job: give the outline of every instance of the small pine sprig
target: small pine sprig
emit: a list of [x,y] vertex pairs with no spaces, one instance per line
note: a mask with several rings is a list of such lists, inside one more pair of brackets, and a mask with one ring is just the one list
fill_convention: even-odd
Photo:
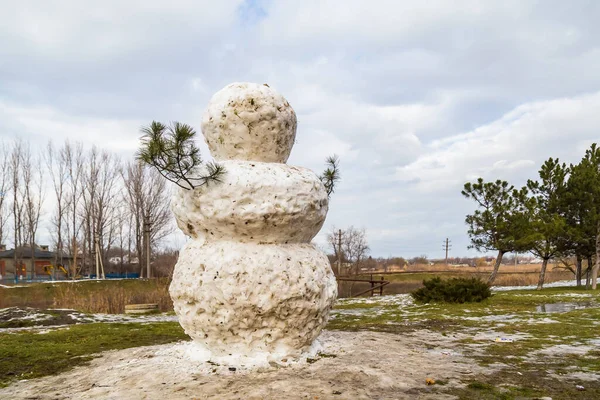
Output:
[[203,164],[200,151],[194,143],[195,131],[190,125],[174,122],[167,126],[154,120],[150,125],[141,128],[141,145],[135,157],[147,164],[156,168],[163,177],[184,189],[190,190],[203,185],[207,185],[212,182],[221,182],[225,171],[224,167],[214,162],[206,162],[206,174],[192,178],[191,173]]
[[339,159],[337,155],[334,155],[327,158],[326,161],[327,168],[319,177],[326,189],[328,197],[329,198],[334,191],[338,181],[341,179],[339,168]]

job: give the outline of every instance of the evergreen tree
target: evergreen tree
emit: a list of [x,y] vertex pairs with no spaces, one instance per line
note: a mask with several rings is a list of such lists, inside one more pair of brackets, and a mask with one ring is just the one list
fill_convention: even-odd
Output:
[[561,207],[567,223],[565,239],[562,244],[561,249],[563,255],[576,256],[576,272],[577,286],[581,286],[582,272],[582,260],[588,260],[588,267],[586,273],[586,284],[588,284],[591,270],[590,260],[596,251],[597,221],[595,210],[595,202],[598,195],[594,193],[594,188],[598,189],[599,181],[594,182],[594,171],[591,163],[585,157],[579,164],[569,166],[570,174],[567,182],[567,186]]
[[[582,194],[585,200],[584,204],[587,208],[587,216],[586,225],[590,229],[585,233],[591,236],[593,242],[595,242],[595,263],[591,273],[592,289],[597,289],[597,278],[600,267],[600,149],[595,142],[589,148],[579,165],[582,171]],[[593,252],[588,257],[588,269],[592,262]],[[593,231],[595,225],[595,233]]]
[[532,254],[542,259],[542,265],[537,289],[543,288],[548,261],[552,258],[559,255],[567,233],[566,218],[561,214],[563,201],[567,189],[566,178],[569,170],[564,163],[560,164],[558,159],[549,158],[542,166],[539,172],[540,181],[529,180],[526,186],[532,197],[526,200],[525,204],[528,211],[529,223],[525,229],[527,246]]
[[476,201],[478,208],[473,214],[467,215],[465,221],[469,227],[468,232],[471,242],[470,248],[474,248],[479,251],[498,251],[494,268],[488,280],[488,284],[492,284],[496,277],[504,254],[513,251],[524,251],[526,247],[524,240],[527,236],[525,228],[527,219],[526,212],[523,206],[526,202],[526,190],[517,191],[505,181],[486,182],[480,177],[476,183],[466,183],[461,193],[466,197]]

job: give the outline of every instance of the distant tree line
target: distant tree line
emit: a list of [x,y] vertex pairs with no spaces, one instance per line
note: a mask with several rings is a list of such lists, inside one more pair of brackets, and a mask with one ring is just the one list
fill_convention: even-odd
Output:
[[[529,252],[543,261],[537,288],[543,287],[547,265],[550,259],[565,259],[571,257],[575,259],[574,271],[578,286],[582,285],[582,277],[586,276],[586,285],[596,289],[598,272],[600,265],[600,149],[594,142],[587,151],[579,163],[567,165],[554,158],[550,158],[540,167],[538,180],[529,180],[525,186],[519,189],[503,180],[487,182],[480,178],[474,183],[469,182],[465,184],[461,194],[476,202],[477,210],[465,217],[472,247],[480,251],[497,251],[496,263],[488,281],[490,285],[494,281],[504,254],[511,252]],[[587,266],[583,270],[584,260]]]
[[[72,276],[94,272],[97,252],[106,267],[110,258],[118,257],[121,269],[137,257],[141,273],[148,239],[151,249],[157,250],[160,240],[172,231],[173,225],[168,206],[170,193],[165,180],[161,178],[158,172],[138,161],[123,161],[114,154],[96,147],[85,149],[81,143],[66,142],[57,148],[51,141],[42,151],[34,152],[28,143],[18,139],[10,143],[4,143],[0,148],[0,243],[10,241],[15,249],[15,265],[21,265],[23,256],[21,249],[25,246],[33,248],[38,244],[42,219],[48,222],[51,239],[51,248],[56,254],[54,264],[64,266]],[[44,203],[51,206],[44,216]]]

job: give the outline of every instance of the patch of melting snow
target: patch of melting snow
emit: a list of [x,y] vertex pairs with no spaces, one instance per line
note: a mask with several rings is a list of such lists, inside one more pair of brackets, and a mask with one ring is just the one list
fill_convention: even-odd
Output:
[[63,325],[43,326],[39,325],[37,326],[24,327],[14,328],[4,328],[0,329],[0,333],[8,333],[8,334],[21,332],[25,331],[38,334],[43,334],[58,330],[69,330],[71,325]]
[[338,299],[336,303],[340,305],[368,304],[378,305],[383,306],[400,306],[405,307],[410,306],[414,306],[415,304],[410,294],[398,294],[394,295],[376,296],[371,297],[349,298]]
[[516,322],[520,320],[520,316],[513,314],[500,314],[498,315],[490,315],[478,317],[462,317],[461,319],[474,321],[491,322]]
[[510,346],[510,342],[526,339],[532,337],[532,335],[524,333],[506,334],[501,332],[495,331],[479,331],[471,338],[476,341],[494,341],[498,338],[503,338],[508,340],[508,343],[502,343]]
[[[537,285],[528,285],[526,286],[495,286],[490,289],[493,291],[503,291],[520,290],[524,290],[537,289]],[[560,281],[544,284],[544,288],[555,287],[569,287],[578,285],[576,280],[567,280],[565,281]]]
[[393,295],[362,298],[347,298],[338,300],[336,304],[340,306],[357,305],[372,305],[372,307],[346,308],[334,308],[331,312],[331,318],[335,318],[338,316],[361,316],[367,314],[370,316],[378,316],[391,313],[396,317],[406,315],[416,316],[425,314],[426,313],[418,309],[421,305],[415,304],[412,298],[409,294],[399,294]]
[[41,321],[48,320],[53,318],[53,316],[49,314],[40,312],[38,310],[31,308],[26,308],[22,309],[17,307],[9,307],[11,308],[0,309],[0,320],[5,322],[25,320],[26,321]]
[[525,294],[518,293],[513,296],[524,297],[548,297],[555,298],[559,297],[574,298],[593,298],[594,296],[593,294],[589,293],[554,293],[550,295],[551,294],[544,293],[543,291],[538,293],[533,294],[529,293]]
[[122,314],[92,314],[90,315],[94,322],[133,323],[167,322],[177,322],[178,320],[176,315],[161,314],[145,315],[137,315],[133,316]]
[[550,375],[560,379],[566,379],[564,378],[575,380],[598,382],[600,376],[598,373],[588,372],[584,372],[580,371],[578,372],[574,372],[561,375],[554,374],[550,374]]
[[537,350],[530,353],[529,356],[536,356],[540,355],[549,356],[559,356],[568,354],[581,355],[586,355],[589,351],[594,349],[594,347],[577,343],[579,344],[559,344],[550,346],[543,349]]
[[[366,309],[333,309],[330,314],[332,318],[337,317],[335,316],[357,315],[361,315],[368,312],[370,315],[376,309],[374,308],[370,308]],[[380,307],[377,307],[377,311],[379,311]]]
[[548,323],[546,324],[554,323],[558,323],[560,322],[547,317],[543,317],[545,318],[530,318],[526,320],[521,320],[521,322],[528,324],[543,324]]
[[57,309],[41,310],[30,308],[26,308],[10,307],[12,308],[0,309],[0,321],[6,322],[25,321],[30,321],[36,323],[31,326],[0,328],[0,333],[5,332],[9,333],[30,330],[35,331],[41,329],[52,329],[67,326],[71,324],[90,323],[143,323],[166,322],[177,322],[177,316],[165,314],[141,315],[109,314],[87,314],[69,309]]

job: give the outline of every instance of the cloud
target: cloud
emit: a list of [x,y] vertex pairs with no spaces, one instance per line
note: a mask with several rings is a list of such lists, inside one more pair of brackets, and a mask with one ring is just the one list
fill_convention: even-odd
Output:
[[487,179],[495,179],[503,175],[507,178],[512,178],[523,172],[529,176],[548,156],[559,157],[573,163],[582,156],[582,149],[598,138],[598,126],[600,126],[600,116],[596,111],[600,105],[600,92],[591,94],[521,105],[498,120],[469,132],[434,141],[430,145],[427,153],[411,164],[397,168],[396,175],[399,180],[413,183],[415,189],[423,193],[439,192],[451,188],[455,189],[459,183],[481,176]]
[[144,122],[137,120],[111,119],[92,118],[66,114],[49,106],[39,106],[29,107],[0,101],[0,128],[4,134],[4,138],[20,137],[33,143],[38,148],[43,147],[49,140],[60,143],[65,139],[81,142],[89,146],[94,145],[126,156],[130,158],[138,147],[137,133]]
[[[600,64],[599,26],[600,2],[466,0],[457,5],[446,1],[317,1],[290,2],[269,0],[225,1],[107,1],[91,4],[73,1],[11,2],[0,0],[4,21],[0,33],[0,138],[24,137],[43,144],[50,138],[58,144],[67,138],[112,149],[127,159],[137,147],[140,126],[153,120],[186,122],[198,127],[210,95],[233,81],[252,81],[270,84],[288,99],[298,114],[298,136],[289,163],[322,171],[326,155],[340,155],[343,179],[332,199],[329,216],[319,241],[331,225],[365,227],[374,255],[441,255],[441,241],[450,236],[455,254],[466,254],[468,241],[463,219],[473,206],[459,194],[465,180],[505,178],[518,185],[535,176],[540,163],[550,155],[575,163],[592,141],[598,140],[600,73],[592,66]],[[202,140],[198,141],[205,158],[209,154]]]

